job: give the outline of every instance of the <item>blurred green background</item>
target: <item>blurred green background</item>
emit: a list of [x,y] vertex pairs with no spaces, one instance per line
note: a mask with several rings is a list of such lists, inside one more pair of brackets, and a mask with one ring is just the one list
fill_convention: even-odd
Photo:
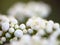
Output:
[[50,15],[48,15],[50,16],[46,18],[49,20],[52,20],[56,22],[59,22],[60,24],[60,0],[0,0],[0,13],[5,14],[7,14],[7,11],[10,7],[11,6],[15,3],[18,2],[25,2],[26,3],[30,1],[39,1],[37,2],[42,1],[50,5],[52,9],[52,11]]

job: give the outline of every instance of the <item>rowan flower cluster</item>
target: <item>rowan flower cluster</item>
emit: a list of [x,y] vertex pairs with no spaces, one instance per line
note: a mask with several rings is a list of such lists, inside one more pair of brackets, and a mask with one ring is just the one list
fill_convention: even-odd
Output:
[[[59,23],[54,23],[54,21],[50,20],[48,21],[39,17],[34,16],[28,19],[26,22],[26,23],[22,23],[20,24],[18,23],[18,20],[13,17],[8,17],[8,16],[0,15],[1,18],[0,18],[0,43],[3,44],[4,42],[9,41],[9,42],[13,43],[14,41],[18,41],[19,40],[23,41],[19,43],[19,44],[21,43],[23,45],[26,43],[26,44],[32,45],[32,42],[31,42],[33,40],[33,45],[36,45],[39,44],[39,45],[41,44],[41,45],[45,45],[45,44],[48,45],[49,43],[54,45],[56,42],[55,41],[58,41],[58,38],[60,34],[60,24]],[[45,41],[42,43],[42,41]],[[26,40],[28,41],[26,42]],[[25,39],[25,38],[27,38]],[[59,38],[60,39],[60,38]],[[40,43],[41,42],[41,43]],[[36,43],[36,44],[35,44]]]
[[49,20],[43,19],[43,17],[47,17],[51,10],[50,6],[45,4],[46,3],[40,2],[41,3],[36,2],[38,3],[34,2],[30,2],[26,4],[24,3],[20,3],[16,4],[11,8],[8,10],[8,16],[0,14],[0,44],[3,44],[9,42],[10,45],[60,45],[60,24],[56,22],[52,21],[54,20]]

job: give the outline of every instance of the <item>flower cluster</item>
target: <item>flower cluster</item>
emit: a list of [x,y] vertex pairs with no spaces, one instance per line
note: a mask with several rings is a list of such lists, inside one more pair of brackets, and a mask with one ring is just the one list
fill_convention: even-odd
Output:
[[17,21],[24,22],[26,17],[30,17],[35,16],[43,17],[43,18],[48,16],[51,11],[51,7],[47,4],[43,2],[33,2],[23,3],[19,2],[15,4],[7,11],[9,12],[7,12],[9,16],[14,16],[19,20]]
[[38,3],[40,2],[28,2],[30,3],[25,4],[27,3],[22,3],[14,4],[16,5],[12,6],[13,7],[8,10],[8,16],[7,16],[0,14],[0,44],[4,44],[8,42],[11,44],[9,45],[60,45],[60,24],[51,20],[47,21],[46,19],[43,19],[43,17],[47,17],[51,10],[50,6],[42,2]]
[[[17,19],[13,18],[15,17],[9,17],[11,16],[7,17],[9,16],[0,15],[0,44],[2,44],[7,41],[11,42],[13,44],[11,45],[15,45],[15,43],[14,42],[20,40],[18,44],[25,45],[23,44],[32,45],[54,45],[58,44],[56,45],[60,44],[58,43],[60,40],[59,41],[60,37],[59,39],[60,35],[60,24],[59,23],[55,23],[51,20],[48,21],[39,17],[34,16],[30,18],[25,22],[27,23],[23,23],[19,24]],[[58,41],[58,42],[57,43],[57,41]],[[16,43],[17,43],[18,42],[16,42]],[[33,43],[32,44],[32,42],[33,42]]]

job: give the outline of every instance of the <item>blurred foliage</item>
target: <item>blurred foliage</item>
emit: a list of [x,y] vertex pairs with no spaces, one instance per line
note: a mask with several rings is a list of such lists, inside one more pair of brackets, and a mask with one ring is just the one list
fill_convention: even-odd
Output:
[[47,19],[50,20],[54,20],[55,22],[59,22],[60,24],[60,1],[58,0],[0,0],[0,13],[5,14],[7,14],[7,11],[10,7],[11,6],[15,3],[18,2],[25,2],[26,3],[30,1],[39,1],[37,2],[42,1],[50,5],[52,9],[52,11],[50,15]]

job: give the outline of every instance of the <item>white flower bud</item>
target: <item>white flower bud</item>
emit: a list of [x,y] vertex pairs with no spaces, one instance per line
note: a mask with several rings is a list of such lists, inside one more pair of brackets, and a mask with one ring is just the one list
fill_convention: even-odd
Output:
[[31,33],[29,34],[33,33],[33,30],[32,29],[28,29],[28,33]]
[[15,31],[14,28],[9,28],[9,32],[12,33]]
[[20,30],[16,30],[14,33],[15,37],[17,37],[21,38],[23,36],[23,32]]
[[6,40],[5,36],[4,38],[3,36],[1,39],[2,42],[5,42]]
[[16,23],[15,28],[15,29],[19,28],[19,27]]
[[12,27],[14,27],[14,24],[12,23],[9,25]]
[[25,30],[24,28],[23,33],[26,34],[27,32],[26,28]]
[[2,36],[3,32],[4,31],[0,31],[0,36]]
[[50,33],[54,30],[53,29],[54,22],[50,20],[47,24],[46,29],[47,32]]
[[41,36],[45,34],[44,30],[40,29],[37,33],[40,37]]
[[11,36],[11,34],[9,33],[7,33],[5,34],[6,38],[10,38]]
[[4,22],[3,24],[2,22],[2,29],[3,31],[7,31],[9,28],[9,23],[8,22]]
[[59,23],[55,23],[53,27],[55,28],[53,29],[58,29],[59,27]]
[[30,26],[32,24],[33,20],[31,19],[29,19],[26,24],[28,26]]
[[21,29],[25,29],[26,28],[25,24],[21,24],[20,27]]

